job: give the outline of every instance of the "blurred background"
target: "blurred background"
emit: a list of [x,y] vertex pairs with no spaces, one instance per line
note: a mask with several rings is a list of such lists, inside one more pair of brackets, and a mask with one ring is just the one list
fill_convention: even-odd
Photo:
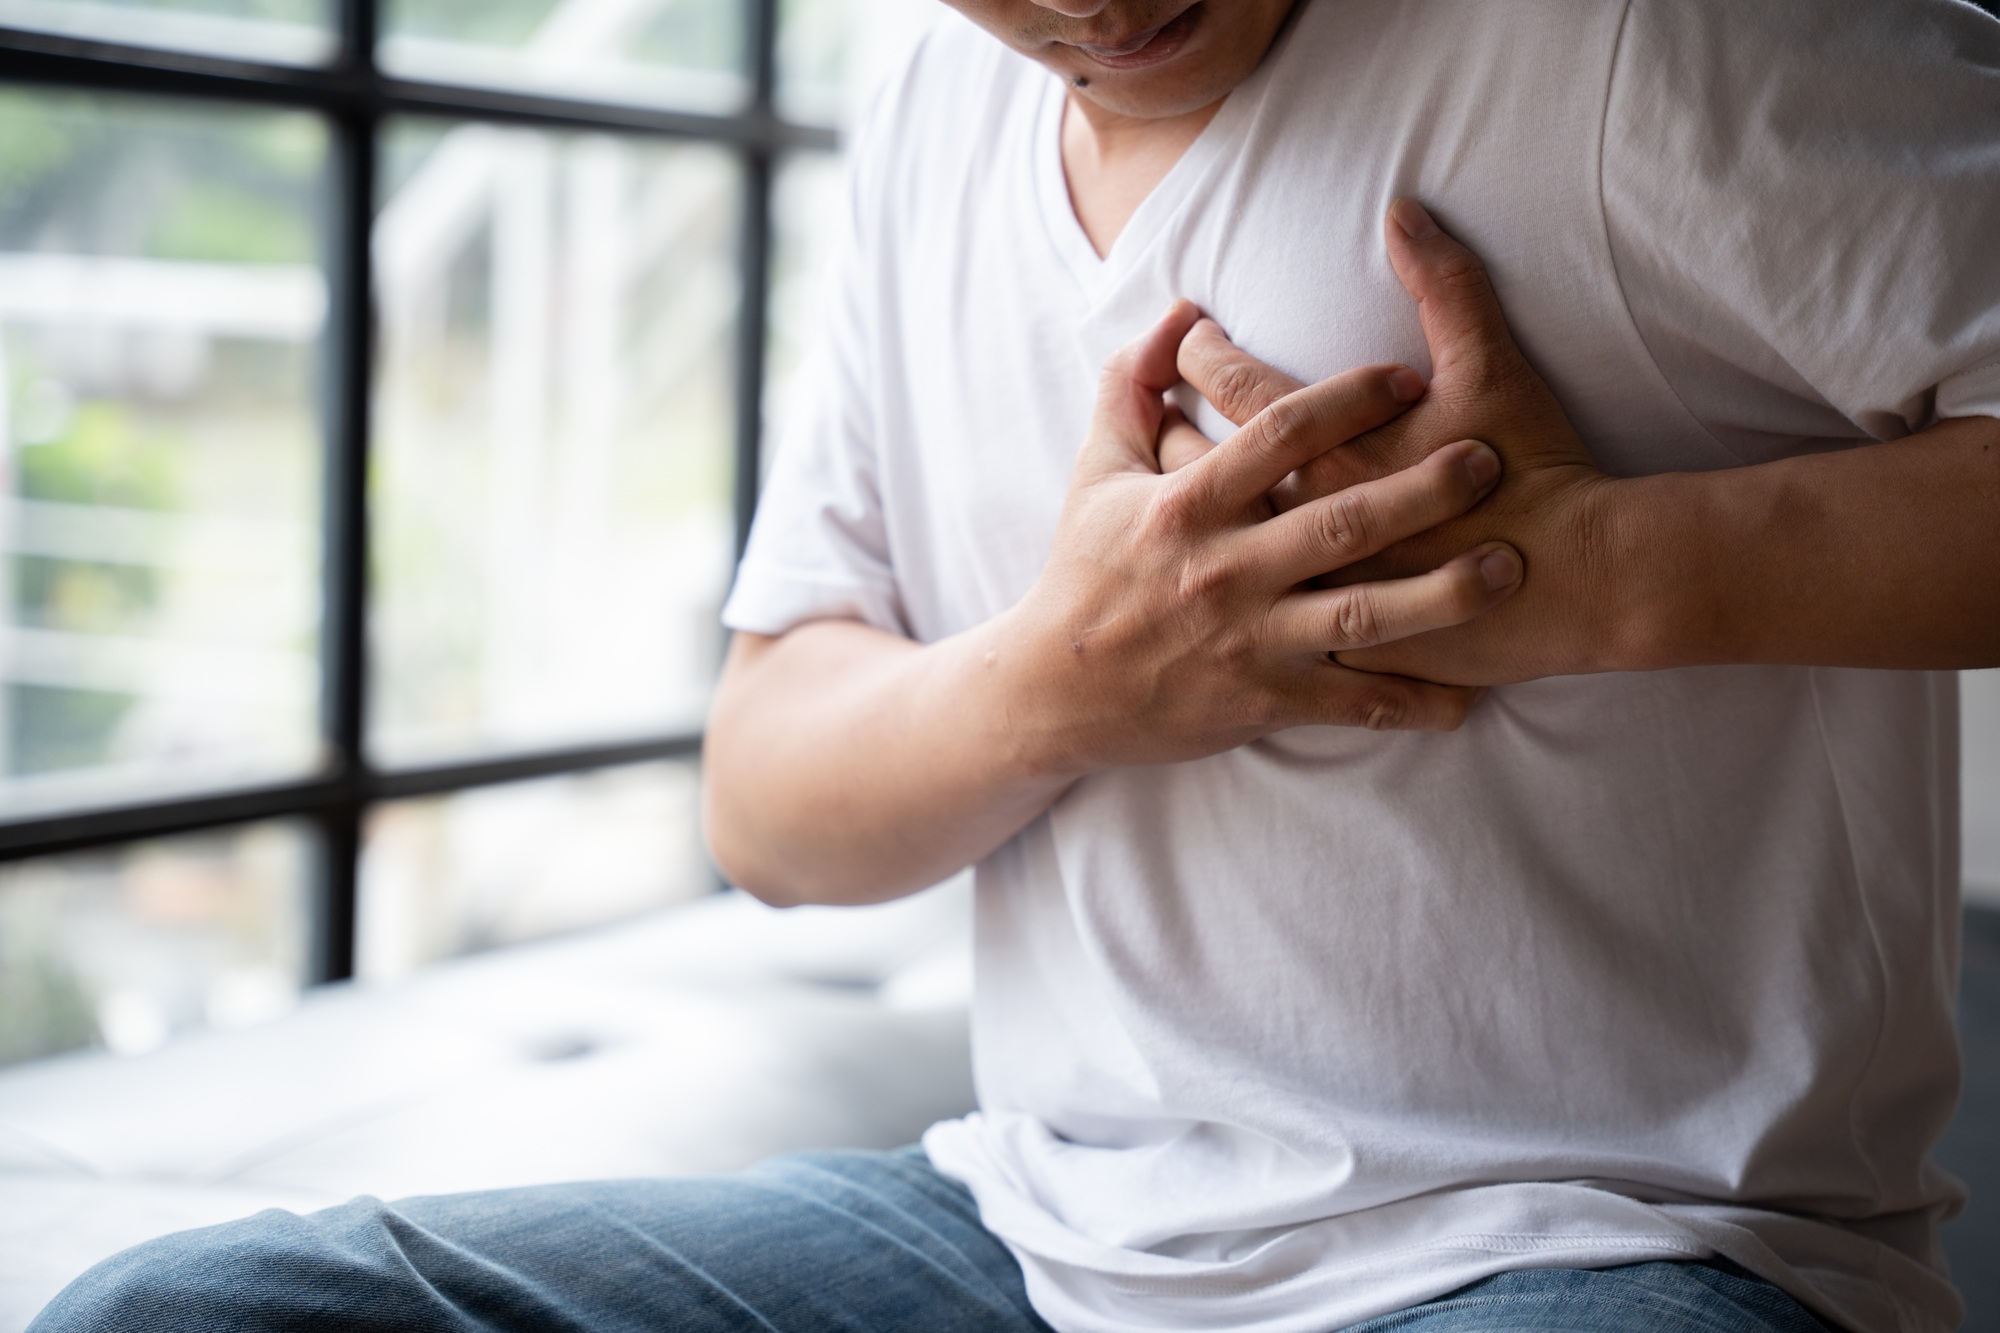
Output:
[[[716,888],[695,829],[694,747],[722,646],[717,617],[736,551],[742,473],[781,406],[815,301],[812,274],[841,179],[836,136],[932,16],[930,0],[691,0],[385,0],[373,16],[381,83],[371,106],[312,75],[343,64],[342,18],[326,0],[0,0],[0,28],[19,32],[0,92],[0,842],[0,1055],[13,1062],[93,1043],[137,1054],[193,1027],[242,1025],[283,1013],[315,979],[396,977],[437,959],[641,913]],[[364,653],[339,651],[339,486],[352,413],[365,416]],[[365,406],[331,401],[351,379],[356,308],[339,300],[355,161],[368,164],[372,357]],[[261,66],[270,102],[139,93],[186,53]],[[147,824],[205,823],[214,812],[163,809],[209,793],[291,790],[293,811],[162,837],[119,837]],[[108,41],[158,50],[123,86],[61,57]],[[358,717],[336,718],[337,675],[359,657]],[[352,887],[351,919],[330,931],[324,896]],[[553,776],[491,782],[519,755]],[[412,771],[424,795],[400,800],[383,776]],[[359,827],[327,836],[328,797]],[[655,761],[601,767],[605,753],[661,752]],[[421,114],[424,101],[500,115]],[[87,848],[23,860],[38,843]]]
[[[38,1070],[95,1070],[279,1019],[322,982],[422,980],[443,960],[661,917],[720,888],[698,838],[696,752],[722,644],[716,616],[816,302],[815,275],[840,187],[839,136],[934,15],[927,0],[0,0],[0,1058],[10,1134],[43,1114]],[[1969,1093],[1946,1160],[1963,1175],[2000,1176],[2000,672],[1964,677]],[[839,988],[863,974],[908,999],[936,982],[873,946],[868,964],[770,964]],[[946,1091],[909,1105],[912,1125],[962,1099],[963,1035],[934,1041]],[[527,1061],[571,1060],[597,1039],[535,1028],[510,1048]],[[1959,1261],[1984,1327],[2000,1327],[1999,1266]],[[48,1270],[114,1249],[109,1233]],[[597,1166],[550,1157],[553,1179]],[[314,1054],[324,1079],[355,1067]],[[356,1177],[313,1177],[338,1195]],[[211,1114],[197,1096],[176,1124]]]

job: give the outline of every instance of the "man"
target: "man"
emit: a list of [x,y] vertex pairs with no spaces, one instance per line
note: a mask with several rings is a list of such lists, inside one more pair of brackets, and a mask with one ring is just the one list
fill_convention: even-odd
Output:
[[710,838],[730,876],[773,902],[874,902],[977,862],[976,1115],[933,1128],[921,1151],[792,1159],[724,1181],[627,1182],[275,1215],[141,1247],[82,1278],[37,1327],[785,1329],[1949,1329],[1959,1317],[1933,1234],[1960,1194],[1926,1159],[1954,1101],[1955,682],[1936,670],[2000,662],[2000,77],[2000,27],[1957,0],[1678,0],[956,0],[967,16],[931,38],[861,136],[830,323],[725,618],[737,631],[708,747]]

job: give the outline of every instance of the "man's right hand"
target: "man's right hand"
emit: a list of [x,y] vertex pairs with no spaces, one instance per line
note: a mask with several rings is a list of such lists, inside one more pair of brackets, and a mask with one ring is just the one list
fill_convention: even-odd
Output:
[[1502,543],[1486,543],[1421,576],[1319,590],[1304,585],[1465,513],[1499,480],[1499,458],[1473,440],[1439,450],[1415,466],[1272,515],[1266,496],[1288,475],[1330,446],[1384,425],[1424,394],[1423,380],[1407,367],[1365,367],[1314,385],[1193,462],[1163,475],[1161,457],[1183,448],[1193,431],[1162,398],[1178,380],[1177,350],[1200,311],[1184,301],[1106,366],[1093,424],[1081,451],[1050,559],[1034,589],[1009,616],[1033,678],[1036,710],[1022,719],[1046,744],[1051,767],[1081,773],[1112,766],[1185,760],[1225,750],[1283,728],[1310,724],[1448,730],[1462,722],[1472,692],[1340,667],[1331,656],[1466,622],[1500,603],[1520,584],[1519,555]]

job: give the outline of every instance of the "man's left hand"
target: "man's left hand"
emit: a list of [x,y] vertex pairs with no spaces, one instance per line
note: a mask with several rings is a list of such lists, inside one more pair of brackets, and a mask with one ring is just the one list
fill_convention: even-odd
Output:
[[[1487,442],[1503,461],[1498,488],[1471,511],[1331,577],[1338,582],[1408,576],[1435,568],[1459,553],[1488,540],[1506,541],[1522,554],[1527,572],[1519,592],[1500,608],[1465,624],[1338,656],[1344,666],[1453,684],[1484,685],[1615,668],[1618,661],[1618,595],[1610,572],[1617,541],[1604,491],[1619,484],[1599,470],[1552,392],[1515,343],[1482,262],[1443,231],[1415,201],[1398,200],[1385,227],[1391,264],[1416,304],[1435,367],[1429,392],[1414,408],[1382,428],[1330,449],[1287,479],[1271,497],[1280,510],[1407,468],[1441,447],[1469,438]],[[1302,386],[1234,345],[1212,321],[1202,321],[1182,344],[1179,369],[1187,382],[1239,427]],[[1174,461],[1184,461],[1202,447],[1183,430]]]

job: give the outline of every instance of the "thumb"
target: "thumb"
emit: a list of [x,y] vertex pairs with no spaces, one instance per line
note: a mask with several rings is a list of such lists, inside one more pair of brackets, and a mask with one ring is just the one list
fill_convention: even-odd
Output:
[[1179,344],[1202,314],[1192,302],[1179,299],[1150,330],[1112,356],[1103,368],[1091,430],[1078,457],[1078,472],[1095,474],[1140,470],[1158,473],[1157,443],[1165,411],[1164,394],[1180,381],[1176,361]]
[[1477,384],[1503,375],[1522,361],[1484,264],[1476,254],[1440,229],[1429,213],[1413,199],[1399,198],[1391,205],[1385,229],[1389,259],[1406,291],[1416,302],[1437,378],[1468,378]]

